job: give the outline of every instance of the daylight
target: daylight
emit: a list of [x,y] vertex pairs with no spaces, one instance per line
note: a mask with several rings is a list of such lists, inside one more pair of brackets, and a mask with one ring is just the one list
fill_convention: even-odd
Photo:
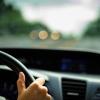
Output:
[[[47,4],[43,5],[42,3],[40,5],[40,1],[39,4],[34,0],[33,2],[30,0],[30,4],[29,1],[27,4],[27,0],[23,0],[22,1],[22,3],[20,2],[19,4],[18,0],[15,4],[17,9],[19,9],[20,10],[22,15],[25,20],[31,23],[33,23],[35,21],[39,21],[45,24],[53,31],[58,31],[63,33],[61,34],[70,35],[71,35],[75,37],[81,37],[83,31],[89,22],[96,19],[97,14],[97,10],[99,1],[97,0],[66,0],[71,2],[65,2],[65,0],[64,0],[65,3],[60,4],[54,3],[56,4],[50,5],[52,4],[52,0],[50,1],[48,0],[41,0],[41,2],[44,1]],[[35,2],[38,5],[36,6],[35,7]],[[11,0],[7,0],[11,2],[13,1]],[[24,1],[24,4],[23,2]]]

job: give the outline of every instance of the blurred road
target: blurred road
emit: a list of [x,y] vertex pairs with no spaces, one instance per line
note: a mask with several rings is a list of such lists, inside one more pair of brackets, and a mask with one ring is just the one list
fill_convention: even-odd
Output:
[[8,47],[18,48],[16,47],[23,48],[41,48],[56,49],[70,49],[74,48],[79,49],[83,49],[87,50],[88,49],[93,50],[100,51],[100,44],[99,46],[100,41],[100,37],[90,38],[84,38],[80,40],[63,40],[55,41],[50,39],[46,40],[32,39],[28,36],[0,36],[0,47],[4,47],[3,48],[7,47],[10,48]]

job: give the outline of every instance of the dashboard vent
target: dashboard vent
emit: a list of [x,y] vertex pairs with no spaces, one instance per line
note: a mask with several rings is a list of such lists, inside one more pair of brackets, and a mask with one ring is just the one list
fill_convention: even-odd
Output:
[[84,81],[75,80],[67,79],[63,78],[62,81],[62,89],[63,93],[62,91],[63,95],[63,100],[85,100],[86,88],[86,82]]

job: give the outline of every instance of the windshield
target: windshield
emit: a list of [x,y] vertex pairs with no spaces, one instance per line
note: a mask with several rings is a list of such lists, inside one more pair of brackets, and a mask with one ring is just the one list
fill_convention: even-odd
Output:
[[54,49],[58,49],[79,48],[96,50],[100,50],[100,44],[99,46],[100,38],[100,0],[0,0],[0,47],[22,48],[39,48]]

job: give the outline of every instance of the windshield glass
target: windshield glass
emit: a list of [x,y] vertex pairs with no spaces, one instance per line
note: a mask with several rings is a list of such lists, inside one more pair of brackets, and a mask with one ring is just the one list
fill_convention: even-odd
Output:
[[23,48],[37,48],[58,49],[79,48],[87,49],[98,50],[100,50],[100,44],[99,46],[100,38],[100,0],[0,0],[0,47]]

